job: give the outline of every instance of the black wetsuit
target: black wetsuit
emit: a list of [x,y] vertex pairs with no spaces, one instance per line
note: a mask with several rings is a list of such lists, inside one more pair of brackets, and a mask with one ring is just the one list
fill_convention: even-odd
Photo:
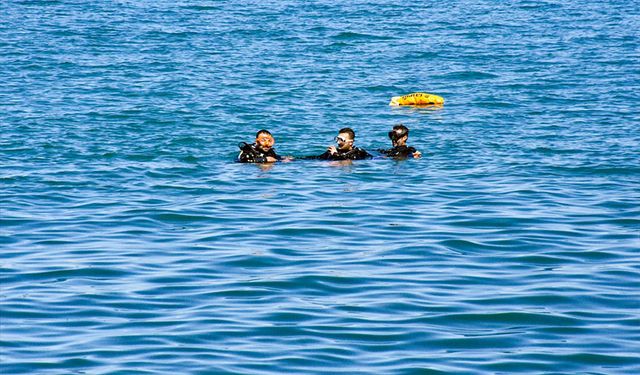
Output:
[[281,157],[277,155],[273,148],[269,149],[269,151],[265,151],[258,147],[256,143],[252,144],[241,143],[239,146],[241,150],[238,156],[237,160],[241,163],[267,163],[267,157],[272,157],[279,161],[281,160]]
[[383,149],[377,150],[381,153],[389,157],[401,158],[405,158],[410,157],[417,151],[414,147],[404,145],[400,146],[396,146],[390,149]]
[[351,150],[344,151],[337,148],[337,153],[331,154],[328,150],[322,154],[317,156],[313,156],[305,157],[305,159],[331,160],[359,160],[371,158],[373,156],[364,150],[354,146]]

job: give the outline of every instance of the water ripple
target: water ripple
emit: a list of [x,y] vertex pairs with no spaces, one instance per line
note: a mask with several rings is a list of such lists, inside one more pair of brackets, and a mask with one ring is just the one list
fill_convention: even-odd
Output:
[[[60,373],[148,374],[183,373],[258,374],[346,372],[351,374],[640,373],[639,347],[640,209],[639,117],[637,109],[637,5],[615,0],[603,3],[519,1],[510,4],[471,2],[407,7],[381,1],[296,3],[288,1],[249,2],[157,1],[102,3],[24,0],[1,3],[0,71],[3,75],[0,146],[0,370],[3,374]],[[371,151],[389,146],[387,131],[398,122],[411,128],[409,142],[423,152],[423,159],[396,161],[381,158],[344,164],[299,160],[267,166],[234,164],[238,142],[251,140],[259,128],[274,132],[278,153],[297,157],[322,153],[342,126],[356,129],[356,144]],[[389,108],[389,97],[414,91],[435,92],[448,100],[444,108]]]

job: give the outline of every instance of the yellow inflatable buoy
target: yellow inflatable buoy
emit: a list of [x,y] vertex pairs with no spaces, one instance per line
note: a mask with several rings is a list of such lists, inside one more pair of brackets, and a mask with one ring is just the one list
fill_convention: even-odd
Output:
[[396,106],[420,106],[431,105],[442,106],[444,103],[444,98],[437,95],[420,92],[416,92],[402,96],[396,96],[391,98],[389,105]]

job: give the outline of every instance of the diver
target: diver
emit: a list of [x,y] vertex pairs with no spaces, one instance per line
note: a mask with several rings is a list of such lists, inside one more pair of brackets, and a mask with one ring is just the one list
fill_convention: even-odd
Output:
[[383,154],[389,157],[398,158],[406,158],[411,157],[416,158],[420,158],[422,154],[414,148],[406,145],[409,133],[409,129],[402,124],[398,124],[393,127],[393,130],[388,133],[389,138],[392,142],[393,147],[389,149],[379,149],[378,151]]
[[240,152],[238,156],[237,161],[241,163],[271,163],[283,160],[283,158],[277,155],[273,146],[275,142],[274,138],[268,130],[262,129],[257,132],[256,135],[255,143],[249,144],[242,142],[239,144]]
[[303,159],[333,160],[331,161],[342,160],[358,160],[367,159],[373,157],[368,152],[358,147],[354,146],[355,132],[350,128],[344,128],[339,130],[338,136],[334,137],[338,146],[331,146],[327,148],[327,151],[320,155],[314,156],[308,156]]

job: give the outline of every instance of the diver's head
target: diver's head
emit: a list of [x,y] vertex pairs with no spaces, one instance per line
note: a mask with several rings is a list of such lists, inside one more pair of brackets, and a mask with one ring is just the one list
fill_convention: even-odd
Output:
[[388,135],[392,142],[393,146],[402,146],[406,145],[407,139],[408,139],[409,129],[402,124],[398,124],[393,127],[393,130],[388,133]]
[[272,135],[268,130],[263,129],[259,131],[258,131],[256,135],[256,145],[261,149],[264,151],[268,151],[272,148],[275,143],[274,137]]
[[335,139],[338,145],[338,149],[346,151],[352,149],[355,137],[354,131],[350,128],[344,128],[339,130],[339,134]]

